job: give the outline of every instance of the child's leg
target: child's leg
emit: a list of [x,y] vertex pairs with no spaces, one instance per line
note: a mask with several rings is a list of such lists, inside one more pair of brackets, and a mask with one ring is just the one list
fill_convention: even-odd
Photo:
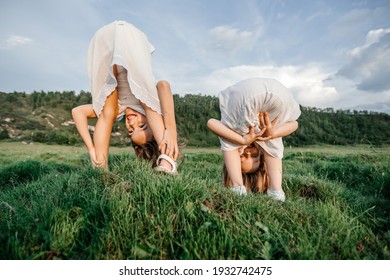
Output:
[[[96,159],[100,168],[108,169],[108,159],[110,139],[113,125],[118,113],[118,93],[116,88],[107,98],[101,113],[98,119],[95,127],[95,131],[93,137],[95,147]],[[114,68],[114,73],[116,73],[116,68]]]
[[270,184],[267,190],[267,195],[273,198],[274,199],[281,201],[285,201],[285,195],[282,189],[282,160],[278,158],[273,157],[269,154],[263,149],[264,157],[269,178],[269,184]]
[[117,116],[118,110],[118,95],[117,90],[114,90],[112,94],[106,98],[105,104],[96,124],[95,131],[93,136],[95,147],[96,159],[100,167],[107,169],[108,167],[108,157],[110,140],[113,124]]
[[282,188],[282,160],[278,158],[273,157],[267,153],[263,148],[264,157],[270,182],[269,189],[274,190],[281,190]]
[[241,168],[241,164],[240,155],[238,150],[235,150],[231,151],[223,151],[224,160],[228,175],[231,181],[231,186],[227,186],[234,192],[241,195],[245,195],[246,193],[246,189],[244,185],[243,186],[243,181]]

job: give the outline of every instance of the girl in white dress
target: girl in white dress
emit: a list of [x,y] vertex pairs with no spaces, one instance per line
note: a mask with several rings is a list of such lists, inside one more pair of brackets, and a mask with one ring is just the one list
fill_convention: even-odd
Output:
[[[277,81],[272,79],[252,78],[237,83],[220,92],[219,97],[221,116],[221,120],[210,119],[207,127],[219,137],[224,158],[224,163],[226,172],[224,180],[226,186],[231,187],[233,191],[244,195],[248,190],[259,191],[266,188],[269,196],[281,201],[285,201],[285,194],[282,188],[282,161],[284,148],[282,138],[294,132],[298,127],[297,120],[301,113],[299,105],[287,88]],[[249,174],[255,174],[255,178]]]
[[[154,49],[143,32],[125,21],[115,21],[99,29],[91,40],[88,51],[88,72],[91,88],[92,104],[78,106],[71,111],[78,130],[87,148],[93,166],[108,168],[108,159],[109,145],[113,123],[117,118],[126,117],[126,127],[137,155],[142,158],[153,160],[156,170],[176,175],[176,160],[179,155],[173,98],[169,83],[165,81],[155,82],[152,70],[151,55]],[[92,140],[88,130],[88,118],[97,118],[98,118]]]

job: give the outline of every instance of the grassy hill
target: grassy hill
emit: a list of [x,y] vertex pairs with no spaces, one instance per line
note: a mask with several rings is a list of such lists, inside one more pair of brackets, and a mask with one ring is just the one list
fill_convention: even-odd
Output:
[[[34,92],[33,94],[15,93],[5,94],[0,92],[0,102],[3,107],[0,113],[0,126],[2,130],[0,133],[0,139],[4,139],[28,142],[36,142],[66,145],[82,144],[71,115],[71,109],[77,105],[91,103],[90,93],[82,93],[76,96],[74,92],[51,92],[47,93],[41,92]],[[113,138],[112,145],[127,145],[129,142],[123,123],[116,123],[113,129]],[[96,120],[92,119],[90,121],[91,128],[95,125]]]
[[[68,92],[34,92],[30,94],[20,93],[0,93],[0,103],[2,107],[0,111],[0,141],[5,139],[15,141],[36,142],[66,145],[81,145],[82,143],[71,117],[71,109],[77,105],[91,103],[91,95],[86,92],[75,93],[70,91]],[[386,114],[363,111],[349,111],[335,110],[331,108],[322,109],[301,107],[302,113],[299,119],[299,129],[291,136],[284,138],[285,146],[298,146],[318,144],[348,145],[355,144],[367,144],[378,146],[385,144],[390,144],[390,116]],[[217,97],[188,94],[184,96],[174,95],[175,111],[179,135],[188,145],[198,147],[217,147],[219,143],[218,138],[206,128],[208,118],[220,118],[219,104]],[[114,124],[111,145],[116,146],[129,146],[129,141],[123,120]],[[95,120],[90,121],[91,129],[95,124]]]
[[371,149],[367,146],[351,147],[341,147],[329,146],[286,149],[283,184],[288,199],[284,204],[260,195],[237,196],[221,186],[222,156],[218,150],[184,150],[185,161],[180,164],[178,176],[174,177],[155,174],[146,163],[136,160],[132,151],[127,148],[113,148],[110,158],[110,172],[103,172],[89,168],[88,157],[83,148],[36,144],[0,143],[0,259],[181,259],[326,259],[331,260],[390,259],[390,200],[389,147]]

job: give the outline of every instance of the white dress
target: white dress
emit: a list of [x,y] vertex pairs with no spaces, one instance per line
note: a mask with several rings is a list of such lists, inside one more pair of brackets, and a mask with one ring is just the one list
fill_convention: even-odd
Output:
[[[103,108],[106,99],[118,86],[118,94],[119,116],[123,115],[126,107],[130,107],[139,112],[145,114],[144,110],[141,106],[140,101],[144,103],[153,110],[161,114],[161,109],[154,77],[152,70],[151,54],[155,50],[144,33],[132,25],[124,21],[115,21],[99,29],[95,34],[90,43],[88,51],[88,74],[90,82],[93,108],[97,116],[99,116]],[[117,81],[112,69],[115,64],[117,65],[118,75]]]
[[[250,125],[255,125],[255,131],[260,132],[258,116],[259,112],[270,112],[270,120],[273,120],[276,116],[280,116],[276,125],[277,126],[286,122],[297,120],[301,113],[299,105],[294,99],[292,95],[287,88],[277,81],[272,79],[254,78],[241,81],[227,88],[219,93],[219,97],[221,116],[221,122],[234,131],[242,135],[248,134]],[[284,147],[281,137],[265,141],[257,141],[258,144],[272,156],[278,158],[283,158]],[[242,148],[242,146],[220,137],[221,149],[227,151]]]

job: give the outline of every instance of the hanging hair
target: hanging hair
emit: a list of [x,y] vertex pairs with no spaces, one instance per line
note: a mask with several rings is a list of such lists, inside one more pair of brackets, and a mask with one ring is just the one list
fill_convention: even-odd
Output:
[[156,167],[157,165],[157,159],[161,153],[160,154],[159,148],[157,143],[153,138],[152,140],[148,142],[143,145],[138,145],[133,142],[132,143],[136,156],[140,159],[145,160],[152,162],[152,168]]
[[[250,191],[254,193],[265,193],[269,185],[269,178],[264,158],[264,154],[260,151],[260,164],[258,169],[253,172],[249,173],[242,173],[243,183],[246,188],[248,192]],[[232,186],[232,182],[228,174],[227,169],[225,163],[223,166],[223,182],[226,187]]]
[[[143,145],[138,145],[133,142],[132,143],[135,153],[138,159],[140,159],[148,161],[152,163],[152,168],[156,167],[157,165],[157,159],[161,154],[160,150],[159,152],[159,147],[157,143],[153,138],[152,140],[148,142]],[[183,141],[179,143],[179,154],[178,158],[182,161],[184,161],[184,156],[181,154],[180,149],[186,146],[188,142],[189,141]]]

